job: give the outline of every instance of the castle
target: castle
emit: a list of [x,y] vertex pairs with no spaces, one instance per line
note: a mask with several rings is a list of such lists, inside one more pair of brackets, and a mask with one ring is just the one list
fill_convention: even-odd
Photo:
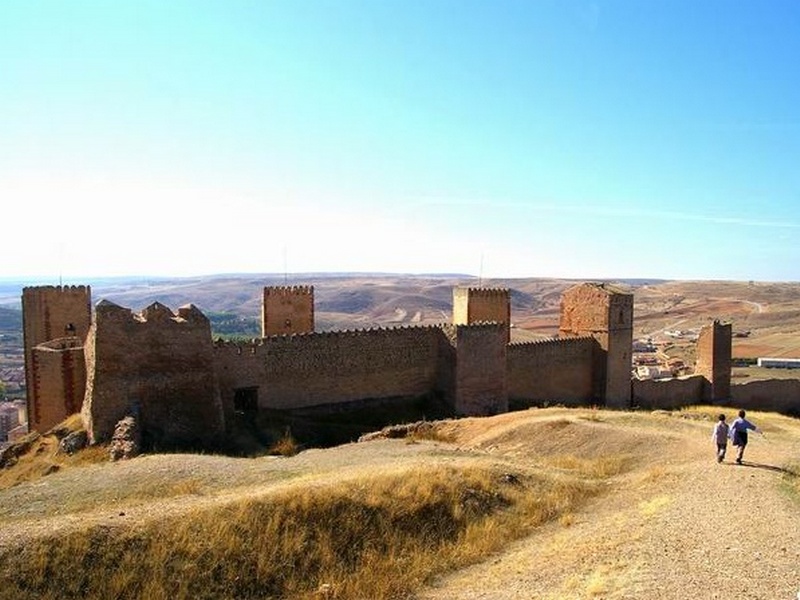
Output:
[[[138,313],[103,299],[92,310],[89,286],[25,287],[22,296],[29,429],[46,431],[69,415],[80,411],[92,443],[108,442],[118,421],[131,414],[136,415],[149,442],[159,446],[213,446],[229,435],[236,413],[253,415],[263,411],[329,410],[342,413],[353,407],[380,407],[431,396],[439,399],[453,416],[482,416],[540,404],[599,405],[617,409],[671,407],[693,402],[725,402],[731,399],[731,326],[715,321],[703,329],[699,338],[696,376],[665,382],[640,381],[631,379],[633,295],[608,284],[582,283],[567,289],[562,296],[558,338],[528,343],[510,343],[510,290],[502,288],[454,288],[452,322],[438,325],[314,332],[314,288],[306,285],[263,288],[261,337],[244,343],[213,340],[208,318],[193,304],[174,311],[157,301]],[[738,397],[741,406],[760,402],[766,392],[761,388],[749,398]],[[798,394],[793,387],[781,392],[792,407]]]

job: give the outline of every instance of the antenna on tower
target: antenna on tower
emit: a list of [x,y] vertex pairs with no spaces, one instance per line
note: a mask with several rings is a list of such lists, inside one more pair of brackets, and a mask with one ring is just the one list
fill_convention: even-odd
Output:
[[283,254],[284,276],[284,285],[288,285],[288,281],[287,258],[287,249],[285,244],[283,247]]
[[479,279],[479,286],[477,287],[482,287],[483,269],[483,267],[484,255],[482,251],[480,258]]

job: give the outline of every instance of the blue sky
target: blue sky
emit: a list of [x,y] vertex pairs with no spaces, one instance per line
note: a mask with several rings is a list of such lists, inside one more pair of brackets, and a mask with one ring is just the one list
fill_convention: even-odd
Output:
[[410,273],[457,272],[489,277],[650,278],[798,281],[800,271],[800,2],[730,0],[544,1],[411,0],[157,1],[105,2],[0,0],[0,216],[4,248],[0,277],[79,278],[120,275],[194,275],[227,272],[376,271]]

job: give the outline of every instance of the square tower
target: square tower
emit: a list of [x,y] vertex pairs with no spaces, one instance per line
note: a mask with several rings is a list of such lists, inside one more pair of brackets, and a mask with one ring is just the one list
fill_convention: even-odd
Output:
[[277,335],[308,333],[314,333],[314,286],[268,286],[263,289],[262,316],[262,337]]
[[731,364],[732,350],[732,327],[730,323],[724,324],[715,319],[712,324],[702,327],[698,337],[697,346],[697,355],[695,367],[695,373],[704,377],[706,383],[703,396],[705,401],[714,403],[729,400],[731,393],[731,376],[732,368]]
[[453,325],[470,325],[482,322],[496,322],[504,325],[506,342],[510,341],[510,296],[508,288],[490,288],[456,287],[453,291]]
[[[30,430],[44,431],[57,423],[50,418],[44,418],[46,414],[56,415],[63,413],[65,399],[44,393],[39,384],[43,383],[42,374],[36,369],[40,363],[36,359],[34,351],[36,347],[47,342],[68,338],[72,341],[64,346],[71,348],[82,347],[91,325],[91,291],[89,286],[37,286],[23,288],[22,301],[26,391],[28,422]],[[72,394],[82,397],[83,389],[73,389]],[[71,356],[75,352],[69,349],[64,356]],[[44,406],[43,403],[55,403],[54,406]]]
[[562,294],[559,333],[560,337],[579,337],[590,336],[597,341],[601,354],[595,362],[594,385],[596,395],[604,400],[607,406],[617,408],[629,408],[631,403],[631,369],[633,322],[633,295],[609,284],[584,283],[571,287]]

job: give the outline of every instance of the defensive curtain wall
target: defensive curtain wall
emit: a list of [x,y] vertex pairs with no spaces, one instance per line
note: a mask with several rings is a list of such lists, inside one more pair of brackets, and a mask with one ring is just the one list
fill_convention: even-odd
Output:
[[595,338],[587,336],[564,339],[556,339],[522,343],[512,343],[507,348],[507,374],[509,403],[512,408],[520,408],[539,405],[550,402],[556,402],[566,405],[583,405],[600,400],[594,395],[593,374],[598,355],[603,352]]
[[490,323],[468,326],[438,326],[406,327],[284,335],[258,339],[246,344],[219,341],[214,344],[215,364],[226,416],[238,411],[258,409],[289,410],[347,404],[355,401],[417,398],[432,394],[445,400],[457,415],[483,415],[506,411],[505,360],[505,327],[501,324]]
[[[77,335],[26,348],[49,356],[42,361],[31,361],[34,376],[51,382],[46,403],[61,419],[76,408],[75,391],[84,388],[82,413],[93,441],[108,440],[116,423],[129,413],[138,414],[146,437],[155,444],[211,444],[228,433],[235,410],[291,410],[313,407],[336,409],[377,401],[392,402],[434,394],[446,401],[454,415],[487,415],[521,406],[559,403],[575,405],[604,404],[615,407],[669,408],[701,401],[724,402],[731,399],[715,396],[725,382],[711,384],[730,344],[730,327],[716,325],[711,334],[720,338],[698,349],[698,362],[711,366],[711,371],[691,378],[662,382],[630,382],[630,336],[633,304],[631,296],[604,285],[582,284],[567,291],[562,302],[562,338],[527,344],[507,344],[509,322],[470,322],[469,311],[461,324],[315,333],[303,316],[313,318],[313,288],[282,288],[264,296],[281,298],[283,326],[300,331],[266,336],[245,344],[212,341],[209,320],[191,304],[176,312],[156,302],[138,314],[107,301],[100,302],[84,341]],[[773,394],[767,384],[749,388],[746,394],[733,385],[732,399],[759,405],[765,397],[780,398],[780,410],[789,412],[800,405],[797,388],[780,381],[780,394]],[[464,295],[488,304],[491,314],[507,315],[508,291],[488,293],[470,287]],[[51,305],[49,315],[58,313],[84,315],[84,303],[72,304],[72,289],[60,289],[70,310]],[[46,304],[60,305],[59,290],[46,293]],[[623,369],[628,375],[624,386],[618,382]],[[48,312],[38,309],[26,322]],[[85,384],[79,365],[84,360]],[[292,307],[295,300],[306,308]]]

